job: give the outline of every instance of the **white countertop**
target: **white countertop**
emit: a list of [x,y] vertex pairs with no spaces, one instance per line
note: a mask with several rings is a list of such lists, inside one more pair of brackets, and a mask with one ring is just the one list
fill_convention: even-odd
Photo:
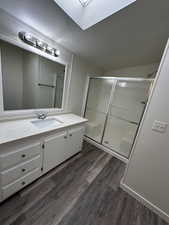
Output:
[[63,122],[64,123],[62,123],[58,125],[54,125],[43,128],[39,128],[30,122],[33,121],[37,120],[37,118],[28,119],[11,121],[1,122],[0,123],[0,144],[2,144],[28,137],[35,135],[41,134],[43,133],[61,129],[64,128],[74,125],[77,125],[82,123],[87,122],[87,119],[80,117],[74,114],[61,114],[63,115],[52,116],[48,116],[47,119],[51,118],[55,118]]

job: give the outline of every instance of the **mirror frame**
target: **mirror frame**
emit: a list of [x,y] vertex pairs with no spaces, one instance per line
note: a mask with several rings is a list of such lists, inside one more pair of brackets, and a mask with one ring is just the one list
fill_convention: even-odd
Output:
[[70,79],[71,74],[69,71],[69,65],[71,68],[72,64],[72,58],[70,64],[66,62],[59,57],[57,57],[57,58],[31,46],[23,42],[19,39],[19,36],[17,39],[11,38],[7,36],[0,33],[0,40],[5,41],[8,43],[21,48],[28,51],[36,54],[43,57],[65,66],[64,86],[63,88],[62,107],[60,108],[42,108],[34,109],[8,110],[4,110],[3,95],[3,89],[2,70],[1,51],[1,47],[0,50],[0,120],[5,120],[26,117],[31,117],[36,115],[36,113],[41,112],[45,112],[50,115],[51,114],[57,114],[66,112],[68,101],[68,95],[70,87]]

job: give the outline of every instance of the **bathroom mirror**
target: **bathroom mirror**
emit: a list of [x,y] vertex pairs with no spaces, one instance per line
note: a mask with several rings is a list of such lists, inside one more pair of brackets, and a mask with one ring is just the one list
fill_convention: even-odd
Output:
[[28,51],[10,43],[0,40],[0,53],[2,77],[3,89],[3,95],[4,111],[9,110],[41,109],[46,108],[62,108],[63,94],[64,89],[65,73],[65,66],[49,59],[41,56],[32,52]]

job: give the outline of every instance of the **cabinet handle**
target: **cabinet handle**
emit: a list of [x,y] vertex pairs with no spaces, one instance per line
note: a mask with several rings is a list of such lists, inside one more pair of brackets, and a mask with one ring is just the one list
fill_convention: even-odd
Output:
[[21,157],[24,158],[27,156],[24,154],[23,153]]
[[23,172],[25,172],[27,170],[23,168],[22,171]]
[[45,144],[42,144],[42,148],[44,149],[45,148]]
[[64,136],[64,139],[67,139],[67,136]]
[[23,185],[27,184],[23,181],[22,184]]
[[69,134],[70,138],[72,135],[73,134]]

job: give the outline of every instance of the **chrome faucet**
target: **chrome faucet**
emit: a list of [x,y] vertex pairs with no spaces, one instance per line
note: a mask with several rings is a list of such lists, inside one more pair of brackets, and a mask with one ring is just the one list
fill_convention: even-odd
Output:
[[42,119],[43,120],[47,117],[47,113],[43,112],[41,112],[37,113],[37,115],[38,119]]

